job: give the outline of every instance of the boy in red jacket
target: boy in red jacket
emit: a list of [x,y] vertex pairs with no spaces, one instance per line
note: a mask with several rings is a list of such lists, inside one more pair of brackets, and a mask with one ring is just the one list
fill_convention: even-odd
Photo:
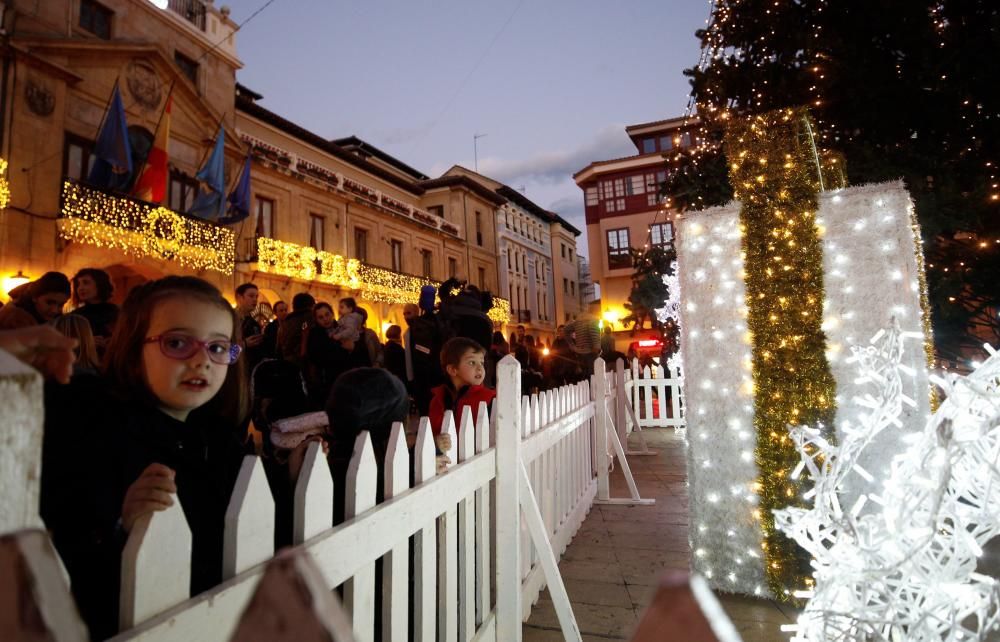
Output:
[[[474,417],[478,411],[480,402],[485,401],[488,405],[496,396],[495,391],[482,385],[485,375],[485,349],[476,341],[462,337],[455,337],[445,342],[441,349],[440,357],[442,366],[448,379],[448,383],[435,387],[432,391],[432,397],[429,408],[429,417],[433,433],[437,437],[441,434],[444,414],[445,410],[453,410],[457,430],[464,407],[470,406]],[[450,444],[438,443],[438,448],[444,451],[450,450]]]

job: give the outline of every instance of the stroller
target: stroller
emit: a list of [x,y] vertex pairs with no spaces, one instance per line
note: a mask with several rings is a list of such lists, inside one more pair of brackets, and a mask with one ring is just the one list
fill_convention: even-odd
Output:
[[327,433],[327,422],[325,413],[311,413],[305,382],[299,367],[289,361],[268,359],[259,363],[254,369],[251,376],[251,417],[254,428],[261,434],[259,453],[266,459],[281,459],[278,451],[292,449],[308,436]]

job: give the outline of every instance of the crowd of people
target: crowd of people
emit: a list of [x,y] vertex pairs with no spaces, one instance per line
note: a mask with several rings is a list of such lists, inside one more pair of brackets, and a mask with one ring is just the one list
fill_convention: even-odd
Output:
[[46,373],[41,514],[70,575],[74,596],[95,639],[116,633],[122,548],[136,522],[179,501],[193,535],[191,595],[212,587],[221,580],[224,515],[244,455],[261,455],[276,504],[275,548],[291,544],[293,489],[309,444],[318,441],[326,453],[338,492],[334,521],[344,519],[343,488],[356,435],[367,429],[381,466],[393,423],[429,415],[441,466],[451,445],[442,430],[443,414],[493,401],[498,360],[511,353],[522,365],[524,393],[584,378],[603,345],[595,318],[584,315],[564,328],[550,346],[537,342],[519,325],[507,341],[488,317],[493,297],[453,278],[437,288],[427,285],[403,311],[404,324],[387,327],[384,344],[368,325],[368,312],[350,297],[326,303],[305,292],[271,304],[274,320],[260,322],[260,288],[249,282],[235,289],[235,308],[216,287],[194,276],[170,276],[132,288],[120,308],[111,302],[114,292],[108,273],[88,267],[71,278],[53,271],[10,292],[11,301],[0,309],[0,347]]

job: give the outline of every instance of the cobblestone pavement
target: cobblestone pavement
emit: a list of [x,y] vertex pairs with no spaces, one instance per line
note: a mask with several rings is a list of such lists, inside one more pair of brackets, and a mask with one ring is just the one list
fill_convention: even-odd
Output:
[[[649,429],[643,433],[651,449],[659,452],[654,456],[628,458],[641,496],[657,499],[655,506],[594,506],[562,558],[560,568],[584,641],[628,639],[663,572],[672,569],[688,570],[690,559],[687,533],[688,523],[688,502],[686,484],[686,466],[683,441],[670,429]],[[791,623],[794,613],[789,607],[769,601],[734,595],[720,595],[720,600],[745,642],[782,642],[789,636],[780,632],[780,624]],[[548,591],[543,591],[523,629],[524,642],[556,641],[563,639]],[[628,490],[622,474],[617,469],[611,476],[611,497],[628,497]]]

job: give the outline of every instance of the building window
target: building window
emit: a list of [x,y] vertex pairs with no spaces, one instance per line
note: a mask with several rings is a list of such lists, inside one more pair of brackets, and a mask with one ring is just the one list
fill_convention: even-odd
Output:
[[92,0],[81,0],[79,22],[79,26],[84,29],[105,40],[110,40],[111,36],[111,27],[113,15],[113,11]]
[[690,132],[684,132],[680,137],[680,145],[683,147],[688,147],[692,145],[692,140]]
[[625,179],[614,179],[614,193],[615,197],[623,197],[625,194]]
[[560,244],[561,248],[561,254],[562,258],[566,258],[566,248],[565,244]]
[[258,237],[274,238],[274,218],[275,204],[273,200],[257,196],[257,214],[255,230]]
[[[450,279],[456,276],[458,271],[457,264],[457,259],[453,257],[448,257],[448,275]],[[509,259],[509,253],[508,255],[508,261]]]
[[656,151],[656,140],[653,138],[646,138],[642,140],[642,144],[643,154],[652,153]]
[[629,195],[640,195],[645,193],[645,182],[644,175],[637,175],[629,177],[626,186],[628,196]]
[[574,257],[574,250],[571,248],[568,249],[568,253],[569,261],[573,263]]
[[663,247],[672,245],[673,239],[673,231],[671,223],[657,223],[652,225],[650,229],[651,243],[654,247]]
[[486,271],[484,267],[479,267],[478,270],[479,286],[481,290],[487,290],[486,275]]
[[586,206],[593,206],[598,204],[598,191],[596,187],[588,187],[585,191]]
[[475,224],[476,242],[478,246],[483,246],[482,219],[482,215],[480,211],[475,211]]
[[570,292],[571,296],[576,296],[576,283],[571,281],[570,284]]
[[368,258],[367,254],[368,244],[368,230],[361,228],[355,228],[354,235],[354,250],[355,258],[362,262],[367,262]]
[[433,256],[431,251],[426,249],[421,251],[422,265],[422,276],[429,278],[432,278],[432,268]]
[[403,272],[403,267],[402,255],[403,251],[403,242],[394,239],[390,241],[391,249],[391,269],[396,272]]
[[429,213],[436,216],[444,218],[444,208],[441,204],[427,207]]
[[568,278],[563,278],[563,286],[564,294],[568,294],[569,290],[568,285]]
[[665,136],[660,138],[660,151],[670,151],[673,147],[673,139],[669,136]]
[[93,142],[75,136],[69,133],[65,134],[64,152],[63,173],[66,177],[77,180],[84,180],[88,177],[96,158],[92,153],[93,147]]
[[197,82],[199,66],[197,62],[179,52],[175,52],[175,62],[178,66],[185,77],[186,76],[193,83],[197,85]]
[[629,248],[629,232],[628,228],[621,228],[607,231],[607,243],[608,261],[609,269],[627,268],[632,266]]
[[[170,175],[168,195],[168,205],[171,210],[178,212],[186,212],[193,202],[198,190],[198,184],[197,180],[182,173],[174,170]],[[256,255],[256,246],[251,253]],[[253,243],[256,244],[255,238]]]
[[319,251],[325,251],[325,220],[323,216],[312,213],[310,215],[310,246]]

